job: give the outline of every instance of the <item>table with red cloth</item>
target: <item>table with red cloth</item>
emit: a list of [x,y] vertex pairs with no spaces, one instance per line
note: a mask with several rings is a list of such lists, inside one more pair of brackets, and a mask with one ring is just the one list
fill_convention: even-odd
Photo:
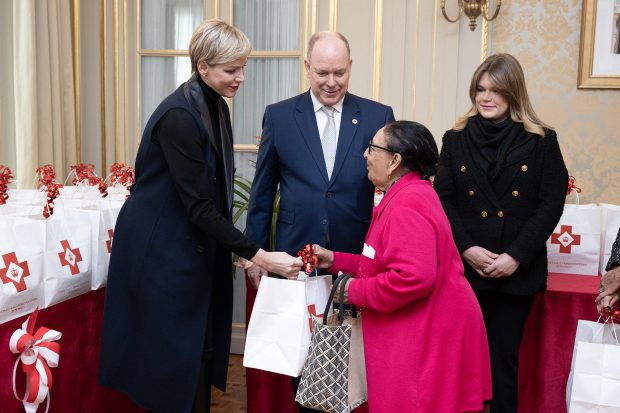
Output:
[[[101,335],[101,327],[105,289],[100,289],[79,296],[39,311],[34,330],[42,326],[61,332],[63,336],[57,341],[61,346],[59,363],[58,367],[50,369],[53,375],[49,413],[87,412],[92,413],[139,413],[144,411],[136,406],[123,394],[100,387],[97,380]],[[16,413],[24,411],[21,402],[14,397],[12,387],[13,367],[18,356],[9,351],[9,340],[14,331],[21,327],[27,316],[23,316],[0,325],[0,412],[5,413]],[[20,362],[17,371],[17,376],[23,379]],[[24,386],[20,386],[18,396],[23,397]],[[38,411],[44,411],[46,400]]]
[[[598,318],[594,301],[599,284],[600,278],[591,276],[549,274],[547,292],[536,296],[526,325],[520,352],[519,377],[519,413],[566,413],[565,397],[566,383],[570,369],[576,326],[579,319],[594,320]],[[247,391],[247,413],[296,413],[290,377],[253,369],[246,369]],[[246,321],[249,319],[256,292],[247,282],[248,291],[246,302]]]
[[[576,324],[579,319],[597,320],[594,300],[599,282],[599,277],[559,275],[549,274],[548,291],[536,297],[526,326],[521,350],[519,371],[520,413],[565,413],[565,387],[570,368]],[[98,385],[97,379],[104,295],[106,290],[100,289],[69,300],[40,311],[35,327],[44,326],[61,332],[63,336],[59,341],[61,348],[59,366],[52,369],[53,377],[50,413],[84,412],[95,413],[123,413],[144,412],[119,393],[105,389]],[[290,377],[247,368],[247,409],[249,413],[295,413]],[[11,334],[25,322],[26,316],[0,324],[0,404],[2,413],[15,413],[23,411],[21,404],[13,395],[12,386],[13,367],[17,356],[9,351],[8,343]],[[255,290],[249,285],[247,301],[247,318],[255,297]]]

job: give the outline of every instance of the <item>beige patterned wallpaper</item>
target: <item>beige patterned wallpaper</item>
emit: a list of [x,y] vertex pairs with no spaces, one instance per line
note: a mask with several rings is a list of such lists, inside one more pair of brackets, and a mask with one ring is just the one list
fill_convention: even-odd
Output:
[[538,115],[556,129],[569,174],[576,176],[577,184],[582,190],[580,197],[581,203],[600,202],[620,204],[620,89],[594,90],[577,89],[582,0],[511,0],[502,3],[501,13],[492,28],[490,53],[508,52],[514,55],[521,63],[524,69],[531,100]]

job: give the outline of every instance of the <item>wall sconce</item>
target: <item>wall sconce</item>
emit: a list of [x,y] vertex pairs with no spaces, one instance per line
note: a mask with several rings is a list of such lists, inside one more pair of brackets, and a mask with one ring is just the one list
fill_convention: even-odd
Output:
[[445,19],[452,23],[457,22],[463,13],[470,18],[469,26],[470,30],[474,31],[477,25],[476,20],[478,16],[482,14],[483,18],[488,21],[494,20],[498,15],[501,5],[501,0],[497,0],[496,8],[492,17],[488,17],[489,15],[490,0],[458,0],[459,9],[459,13],[456,19],[453,20],[449,18],[446,12],[445,7],[446,0],[442,0],[441,5],[442,12]]

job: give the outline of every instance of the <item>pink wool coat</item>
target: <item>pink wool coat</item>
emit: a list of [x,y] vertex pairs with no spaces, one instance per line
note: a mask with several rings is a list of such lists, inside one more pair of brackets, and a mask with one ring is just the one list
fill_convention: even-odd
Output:
[[350,284],[348,293],[349,301],[362,308],[363,331],[369,398],[370,413],[416,412],[421,413],[461,413],[481,410],[483,401],[491,399],[491,380],[488,347],[482,314],[473,292],[465,277],[462,262],[453,240],[449,223],[431,183],[421,179],[418,173],[409,173],[396,182],[373,212],[372,222],[367,235],[362,255],[335,253],[332,270],[353,274],[355,278]]

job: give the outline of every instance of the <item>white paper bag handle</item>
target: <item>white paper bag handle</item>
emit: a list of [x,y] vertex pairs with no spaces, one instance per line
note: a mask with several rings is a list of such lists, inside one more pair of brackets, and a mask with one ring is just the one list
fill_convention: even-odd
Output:
[[620,346],[620,344],[616,331],[615,324],[613,320],[613,317],[609,316],[608,317],[604,319],[602,323],[601,322],[603,315],[601,314],[596,322],[601,325],[600,326],[596,332],[594,334],[592,338],[594,339],[596,337],[602,332],[605,326],[606,325],[610,323],[612,327],[612,334],[616,342],[616,345]]

